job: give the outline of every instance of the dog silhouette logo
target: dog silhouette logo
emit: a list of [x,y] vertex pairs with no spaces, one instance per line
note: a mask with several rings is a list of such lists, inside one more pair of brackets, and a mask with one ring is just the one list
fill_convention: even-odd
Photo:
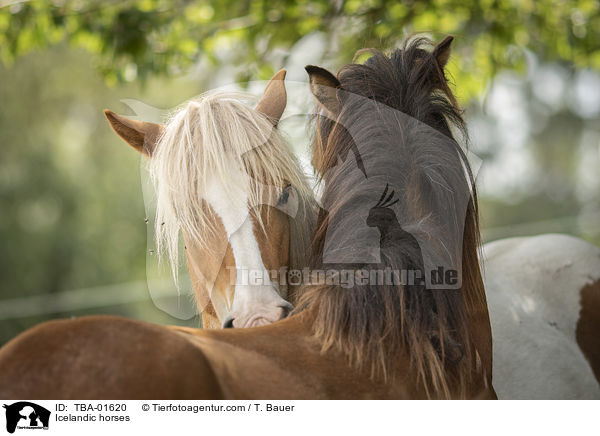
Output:
[[48,429],[50,416],[51,412],[43,407],[31,402],[22,401],[7,405],[2,405],[6,410],[6,428],[9,433],[14,433],[16,429]]

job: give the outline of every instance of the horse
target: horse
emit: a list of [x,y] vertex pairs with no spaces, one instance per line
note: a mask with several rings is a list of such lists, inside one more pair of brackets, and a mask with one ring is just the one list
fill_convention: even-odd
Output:
[[556,234],[546,234],[529,237],[516,237],[490,242],[483,246],[483,256],[486,288],[493,334],[493,383],[500,399],[600,399],[600,248],[575,237]]
[[[430,49],[430,42],[422,39],[407,42],[389,56],[376,52],[365,65],[349,64],[336,77],[322,69],[308,69],[313,94],[330,112],[331,120],[322,122],[315,134],[314,149],[326,144],[323,162],[333,161],[353,147],[342,132],[349,127],[358,147],[366,143],[379,158],[364,160],[363,165],[319,165],[326,182],[323,193],[325,200],[313,237],[311,263],[314,272],[327,268],[332,272],[325,283],[306,283],[297,290],[295,311],[277,322],[245,328],[213,329],[169,328],[117,317],[97,316],[43,323],[18,336],[0,349],[0,397],[71,398],[257,399],[442,398],[496,398],[491,382],[491,335],[477,255],[478,232],[476,196],[465,155],[450,134],[450,122],[463,123],[443,74],[452,40],[446,40]],[[412,263],[413,250],[399,247],[403,234],[399,228],[412,234],[422,248],[424,266],[437,255],[459,269],[459,285],[451,289],[423,289],[424,283],[366,282],[357,274],[386,268],[394,271]],[[156,156],[162,145],[179,142],[166,139],[177,135],[120,119],[115,129],[140,151]],[[396,179],[376,170],[381,163],[411,170],[410,177]],[[165,201],[158,200],[179,215],[178,197],[191,198],[165,186]],[[431,218],[442,205],[455,220],[454,224]],[[186,244],[194,245],[192,225],[181,221]],[[349,288],[339,281],[346,267],[357,278]],[[156,164],[154,174],[160,176],[183,165]],[[174,257],[172,235],[167,228],[162,245]],[[369,221],[353,212],[361,204],[374,213]],[[200,119],[195,117],[186,124],[177,123],[185,136]],[[384,105],[391,110],[383,120],[370,116],[372,110],[385,112]],[[448,186],[456,187],[457,197],[444,202]],[[384,220],[397,219],[388,240]],[[429,237],[428,230],[441,237],[443,248],[435,237]],[[372,247],[380,254],[376,260],[370,258]],[[323,82],[340,79],[330,88]],[[448,205],[453,199],[460,200],[460,206]],[[170,226],[167,208],[165,218],[165,227]],[[403,193],[396,202],[392,192]],[[385,191],[389,183],[391,198]]]
[[[114,131],[132,147],[149,158],[149,169],[157,190],[156,229],[159,257],[168,257],[176,284],[178,279],[179,235],[184,235],[186,259],[204,328],[247,327],[271,323],[287,316],[294,307],[287,301],[289,288],[283,276],[287,268],[301,269],[307,265],[311,233],[315,215],[315,208],[312,195],[298,163],[276,127],[286,105],[285,70],[280,70],[268,83],[262,98],[254,110],[243,102],[251,97],[240,93],[217,92],[191,101],[173,115],[166,126],[129,119],[106,109],[105,115]],[[259,272],[262,279],[249,284],[249,277],[242,276]]]
[[[307,66],[311,90],[321,108],[315,122],[317,131],[313,145],[313,163],[324,184],[322,199],[326,211],[321,213],[315,234],[316,266],[360,261],[357,251],[365,258],[379,247],[380,261],[399,270],[416,268],[421,256],[435,265],[439,261],[452,266],[461,277],[462,285],[454,288],[424,289],[422,283],[400,288],[368,285],[350,292],[322,292],[320,288],[305,289],[299,303],[301,307],[316,304],[318,308],[315,330],[324,344],[344,350],[351,360],[380,361],[379,370],[386,372],[385,356],[397,347],[412,350],[410,359],[421,380],[429,380],[436,389],[450,389],[446,384],[449,371],[455,379],[475,381],[491,392],[492,357],[491,332],[484,288],[477,256],[479,241],[477,201],[474,179],[464,152],[453,137],[452,128],[465,132],[461,111],[447,83],[444,72],[453,38],[447,37],[430,51],[423,49],[429,44],[425,38],[416,38],[389,57],[370,49],[371,57],[363,64],[351,64],[342,68],[336,76],[321,67]],[[361,225],[365,215],[371,220],[377,209],[387,209],[380,217],[397,229],[383,247],[384,234],[379,223],[380,236],[374,248],[368,229]],[[397,201],[385,199],[387,186],[391,184],[400,194]],[[346,340],[353,332],[361,332],[360,344]],[[348,319],[344,310],[362,312],[362,316]],[[456,365],[453,348],[462,350]],[[394,316],[381,318],[383,308]]]

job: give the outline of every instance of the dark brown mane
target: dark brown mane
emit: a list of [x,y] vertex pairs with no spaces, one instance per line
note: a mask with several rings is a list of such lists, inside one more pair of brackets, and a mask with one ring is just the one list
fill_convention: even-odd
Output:
[[[426,260],[450,259],[461,275],[461,289],[431,289],[421,285],[355,284],[350,290],[334,285],[315,285],[306,289],[298,304],[299,309],[313,307],[316,313],[314,328],[325,349],[334,348],[343,351],[357,366],[367,366],[375,376],[394,376],[395,362],[403,356],[410,361],[415,375],[434,396],[464,395],[462,388],[475,377],[491,378],[491,338],[483,285],[478,260],[479,233],[477,203],[474,181],[466,156],[453,137],[452,129],[466,132],[461,112],[444,76],[443,68],[429,49],[431,43],[422,37],[406,43],[389,56],[375,50],[365,64],[347,64],[338,73],[336,95],[339,100],[339,112],[317,118],[313,163],[325,183],[322,201],[324,207],[314,237],[315,253],[313,268],[367,268],[415,269]],[[370,259],[374,229],[364,225],[364,217],[358,211],[366,204],[372,206],[373,221],[381,233],[379,262]],[[389,182],[400,201],[383,207],[377,202]],[[377,223],[377,213],[393,221],[394,231],[389,232]],[[356,262],[356,253],[363,253],[364,262]]]

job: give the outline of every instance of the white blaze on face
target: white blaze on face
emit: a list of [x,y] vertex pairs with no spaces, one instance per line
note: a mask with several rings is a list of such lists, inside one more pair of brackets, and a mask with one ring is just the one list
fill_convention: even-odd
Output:
[[[234,326],[241,327],[263,324],[276,321],[280,318],[282,311],[281,307],[289,305],[278,294],[263,263],[261,253],[253,231],[253,225],[248,208],[248,196],[245,188],[248,182],[247,178],[239,167],[232,166],[229,170],[230,185],[225,189],[221,181],[215,178],[208,178],[205,199],[214,211],[221,219],[231,246],[236,265],[237,278],[233,303],[229,314],[224,313],[224,308],[216,308],[219,318],[223,321],[228,315],[234,318]],[[250,273],[266,279],[260,284],[248,284],[247,278]]]

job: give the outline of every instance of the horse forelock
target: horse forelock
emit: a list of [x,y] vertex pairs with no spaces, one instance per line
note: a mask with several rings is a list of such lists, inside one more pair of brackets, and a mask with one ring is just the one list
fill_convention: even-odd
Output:
[[[459,380],[461,389],[477,367],[480,371],[479,355],[488,351],[474,352],[469,330],[473,328],[472,312],[484,310],[485,298],[478,260],[479,233],[475,184],[466,155],[452,136],[452,129],[460,130],[467,141],[464,120],[442,72],[425,46],[431,43],[418,37],[388,56],[374,50],[365,64],[348,64],[339,71],[341,111],[332,119],[317,117],[314,148],[317,171],[326,181],[322,201],[327,211],[322,215],[314,235],[315,266],[322,267],[326,239],[341,244],[340,251],[351,251],[367,234],[367,230],[357,231],[357,214],[351,212],[374,195],[379,195],[387,181],[392,180],[400,202],[394,209],[401,225],[411,227],[411,232],[434,247],[449,225],[460,229],[460,236],[442,249],[456,253],[462,273],[461,290],[422,291],[406,286],[367,285],[344,289],[333,286],[313,286],[304,291],[299,308],[315,306],[317,315],[313,328],[325,348],[335,347],[346,353],[355,364],[368,367],[373,374],[393,375],[398,356],[405,354],[425,387],[434,395],[449,396],[449,378]],[[391,254],[380,261],[382,265],[394,269],[406,264],[414,254],[399,244]],[[450,344],[460,344],[465,356],[459,363],[452,363]],[[366,174],[357,170],[352,154],[355,149],[359,150]],[[443,210],[449,214],[445,221],[439,217]]]
[[[201,247],[206,245],[216,230],[214,218],[206,201],[209,184],[218,183],[224,193],[235,195],[235,191],[243,190],[250,210],[265,204],[274,205],[278,199],[274,195],[291,183],[298,198],[299,213],[312,206],[312,194],[299,164],[280,133],[269,120],[250,106],[248,102],[254,100],[251,95],[237,92],[220,92],[202,95],[198,100],[191,101],[172,115],[149,163],[150,173],[155,185],[157,194],[155,228],[158,254],[169,259],[175,279],[177,281],[179,233],[189,238]],[[308,220],[291,218],[290,223],[296,237],[292,250],[306,253],[310,231]],[[261,213],[253,213],[254,218],[263,231],[267,231],[268,223],[263,220]]]

